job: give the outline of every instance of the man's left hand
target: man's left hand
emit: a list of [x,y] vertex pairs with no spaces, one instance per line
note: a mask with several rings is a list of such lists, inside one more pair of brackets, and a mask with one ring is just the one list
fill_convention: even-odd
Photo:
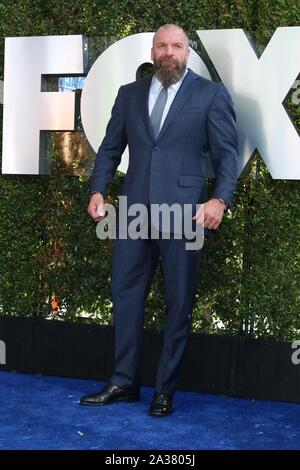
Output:
[[201,206],[198,210],[196,214],[193,218],[193,220],[196,220],[196,223],[201,224],[206,228],[212,230],[216,230],[219,226],[222,220],[224,213],[225,208],[226,208],[225,204],[216,198],[213,198]]

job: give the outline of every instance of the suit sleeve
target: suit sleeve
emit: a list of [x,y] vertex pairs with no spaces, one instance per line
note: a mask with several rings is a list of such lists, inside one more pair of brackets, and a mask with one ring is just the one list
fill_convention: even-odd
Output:
[[227,202],[230,208],[232,204],[233,196],[237,182],[238,143],[236,124],[236,119],[232,101],[227,89],[222,84],[215,95],[208,114],[208,136],[211,155],[216,178],[214,189],[211,197],[216,198],[221,198]]
[[111,117],[107,126],[105,136],[97,152],[92,177],[91,186],[90,188],[91,192],[96,191],[100,191],[105,198],[108,194],[109,186],[114,176],[121,159],[121,157],[126,147],[127,143],[125,124],[125,118],[122,91],[122,87],[121,86],[112,109]]

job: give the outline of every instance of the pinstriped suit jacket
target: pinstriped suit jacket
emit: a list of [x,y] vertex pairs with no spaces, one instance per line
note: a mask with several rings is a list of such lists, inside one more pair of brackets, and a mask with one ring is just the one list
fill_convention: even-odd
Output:
[[207,201],[206,176],[205,172],[207,153],[210,152],[216,177],[214,189],[212,197],[222,198],[231,205],[237,179],[238,144],[234,110],[230,95],[223,85],[205,79],[189,70],[174,99],[157,140],[153,136],[148,110],[148,98],[152,75],[120,87],[107,128],[105,136],[97,153],[92,178],[91,191],[99,191],[106,197],[109,189],[109,185],[120,162],[121,156],[128,143],[129,149],[129,165],[121,193],[128,196],[128,206],[133,203],[180,204],[194,204]]

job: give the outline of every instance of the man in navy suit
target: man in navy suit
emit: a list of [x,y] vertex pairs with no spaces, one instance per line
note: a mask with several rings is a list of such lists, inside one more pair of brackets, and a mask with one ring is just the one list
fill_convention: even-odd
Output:
[[[233,194],[236,187],[238,150],[235,114],[229,93],[223,85],[204,79],[187,68],[189,51],[187,34],[177,25],[163,25],[154,35],[151,55],[154,65],[154,74],[124,86],[120,87],[104,139],[97,154],[92,178],[91,195],[88,212],[95,221],[103,219],[105,199],[125,147],[129,145],[129,164],[121,192],[127,197],[128,206],[139,203],[150,209],[149,219],[151,224],[151,207],[156,204],[178,205],[192,205],[194,223],[201,224],[207,229],[214,230],[220,226],[226,208],[231,206]],[[144,308],[148,292],[157,264],[161,263],[165,284],[165,299],[168,313],[163,346],[156,377],[156,385],[149,412],[154,416],[165,416],[173,412],[173,398],[179,375],[179,370],[189,333],[200,262],[200,249],[186,250],[186,237],[176,238],[171,224],[169,238],[161,236],[161,226],[156,224],[158,236],[134,238],[116,237],[113,242],[112,287],[115,335],[115,347],[114,370],[109,383],[98,393],[83,397],[80,403],[86,405],[105,405],[120,401],[139,401]],[[209,199],[207,194],[205,169],[208,152],[210,153],[216,177],[214,189]]]

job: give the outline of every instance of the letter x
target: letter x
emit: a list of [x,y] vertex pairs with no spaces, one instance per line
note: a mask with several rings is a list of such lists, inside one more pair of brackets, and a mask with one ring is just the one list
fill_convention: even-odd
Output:
[[224,30],[200,30],[196,32],[209,55],[221,79],[230,92],[235,104],[239,134],[241,173],[254,151],[258,150],[274,179],[300,179],[300,141],[298,133],[282,104],[300,71],[300,56],[299,52],[300,36],[300,27],[278,27],[260,58],[256,53],[253,46],[242,29]]

